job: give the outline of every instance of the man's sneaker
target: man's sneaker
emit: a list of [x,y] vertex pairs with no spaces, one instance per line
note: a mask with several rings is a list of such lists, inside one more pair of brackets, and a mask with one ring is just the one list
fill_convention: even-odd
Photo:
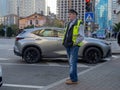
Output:
[[72,80],[68,79],[67,79],[65,83],[69,85],[76,84],[78,84],[78,82],[73,82]]

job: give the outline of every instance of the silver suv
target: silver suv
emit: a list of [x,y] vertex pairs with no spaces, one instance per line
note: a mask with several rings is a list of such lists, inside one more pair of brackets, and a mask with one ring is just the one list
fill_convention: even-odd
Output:
[[[66,57],[66,53],[65,49],[62,44],[62,39],[64,31],[64,29],[63,28],[51,27],[40,27],[42,28],[38,28],[26,29],[17,36],[16,37],[14,48],[14,53],[19,56],[20,56],[28,63],[35,63],[39,62],[42,58],[47,57],[47,58],[54,57],[58,58],[61,57]],[[111,56],[111,52],[110,43],[109,45],[106,41],[98,39],[85,37],[85,39],[83,41],[84,45],[80,47],[79,52],[79,57],[88,62],[89,63],[96,63],[106,57]]]

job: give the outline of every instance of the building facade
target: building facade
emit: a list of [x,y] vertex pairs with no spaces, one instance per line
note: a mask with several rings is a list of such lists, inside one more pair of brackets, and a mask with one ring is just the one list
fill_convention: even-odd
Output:
[[118,22],[117,13],[116,15],[117,12],[116,11],[119,6],[118,7],[117,0],[112,0],[112,13],[111,11],[112,15],[112,23],[113,25]]
[[8,26],[16,24],[17,26],[18,24],[18,16],[14,14],[12,14],[4,16],[4,23],[3,24]]
[[116,13],[118,22],[120,22],[120,0],[117,0],[117,6],[118,6],[116,10]]
[[85,7],[85,0],[57,0],[57,18],[64,21],[68,21],[68,10],[72,8],[73,9],[75,9],[78,13],[78,18],[83,20],[84,21]]
[[1,17],[5,15],[7,15],[6,2],[6,0],[0,0],[0,15]]
[[17,15],[17,0],[7,0],[6,5],[7,11],[7,15],[13,14]]
[[37,13],[44,14],[45,16],[46,12],[46,0],[6,0],[7,11],[7,15],[11,14],[15,14],[18,15],[18,13],[20,17],[25,17],[35,13],[36,12]]
[[43,26],[46,22],[46,16],[39,14],[35,13],[31,15],[24,18],[21,18],[19,21],[19,29],[24,29],[26,27],[34,25],[32,26],[37,27]]
[[0,17],[0,25],[3,24],[4,24],[4,18],[2,17]]
[[22,17],[25,17],[35,13],[35,12],[38,13],[45,15],[46,13],[46,0],[18,0],[18,5],[19,9],[18,7],[19,11],[19,15]]

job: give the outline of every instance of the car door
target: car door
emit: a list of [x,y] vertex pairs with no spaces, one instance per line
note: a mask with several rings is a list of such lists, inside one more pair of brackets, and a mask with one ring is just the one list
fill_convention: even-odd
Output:
[[60,30],[54,29],[55,39],[56,37],[56,42],[57,46],[56,44],[57,49],[56,47],[55,53],[56,53],[58,57],[64,57],[65,56],[66,58],[66,52],[64,46],[62,44],[62,40],[64,33],[63,29],[58,29]]
[[39,30],[39,34],[38,35],[40,36],[41,40],[39,40],[39,46],[41,49],[43,57],[58,57],[58,54],[55,52],[58,50],[57,39],[58,41],[57,32],[56,33],[55,29],[41,29],[43,30]]

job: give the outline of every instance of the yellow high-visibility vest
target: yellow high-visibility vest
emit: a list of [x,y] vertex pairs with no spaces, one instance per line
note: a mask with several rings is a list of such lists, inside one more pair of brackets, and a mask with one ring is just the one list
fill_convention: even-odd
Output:
[[[77,44],[76,43],[76,41],[79,35],[79,30],[80,24],[82,21],[83,20],[78,20],[77,23],[77,25],[74,25],[73,30],[72,34],[73,32],[72,36],[73,35],[72,37],[73,45]],[[81,42],[76,45],[81,46],[83,45],[83,42]],[[65,34],[67,33],[67,27],[65,30]],[[63,41],[65,37],[65,36],[64,34],[64,36]]]

